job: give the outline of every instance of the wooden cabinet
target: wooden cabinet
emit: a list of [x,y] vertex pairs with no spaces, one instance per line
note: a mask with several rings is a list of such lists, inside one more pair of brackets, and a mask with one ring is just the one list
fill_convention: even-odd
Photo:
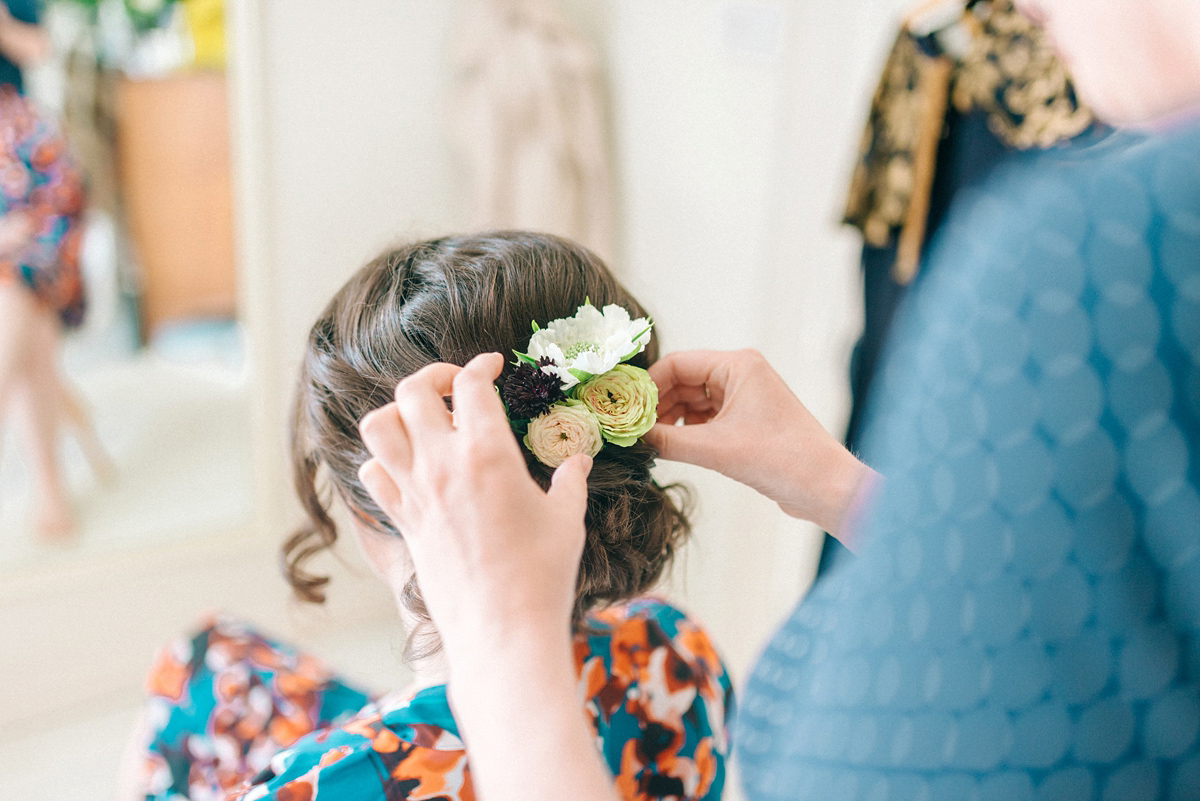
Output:
[[236,310],[236,283],[233,228],[229,118],[225,75],[217,72],[195,72],[148,80],[121,80],[117,92],[117,137],[118,171],[129,230],[141,274],[141,305],[143,330],[148,337],[164,322],[185,319],[233,317]]

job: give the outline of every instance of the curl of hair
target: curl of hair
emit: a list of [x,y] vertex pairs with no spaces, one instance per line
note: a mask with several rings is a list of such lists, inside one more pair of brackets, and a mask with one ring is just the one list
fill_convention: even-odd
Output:
[[[615,302],[637,317],[646,313],[593,253],[569,241],[545,234],[500,232],[426,241],[388,250],[360,269],[332,299],[311,329],[295,396],[291,435],[292,477],[308,521],[283,545],[283,571],[299,598],[322,603],[329,578],[309,571],[308,562],[335,543],[339,534],[329,512],[333,492],[339,494],[351,511],[376,531],[400,535],[358,481],[358,470],[369,457],[358,433],[358,422],[370,411],[390,402],[397,382],[431,362],[442,361],[462,365],[479,353],[523,350],[530,339],[530,323],[571,316],[587,298],[598,307]],[[608,445],[596,457],[588,480],[587,535],[579,573],[574,614],[577,625],[589,609],[642,594],[657,583],[690,529],[686,488],[659,485],[649,473],[657,454],[651,446],[641,442],[627,448]],[[418,620],[429,621],[415,580],[401,592],[401,601]],[[541,486],[548,488],[552,471],[525,451],[530,473]],[[631,363],[646,368],[657,358],[658,341],[656,337]],[[329,481],[324,493],[319,485],[322,472]]]

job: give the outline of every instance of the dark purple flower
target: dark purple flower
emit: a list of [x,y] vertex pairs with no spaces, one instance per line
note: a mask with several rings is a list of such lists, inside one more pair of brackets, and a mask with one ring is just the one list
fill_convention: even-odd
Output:
[[500,394],[507,407],[510,420],[529,420],[537,417],[549,409],[551,405],[565,398],[558,375],[544,373],[541,367],[554,363],[547,357],[543,357],[537,366],[524,362],[518,365],[505,382]]

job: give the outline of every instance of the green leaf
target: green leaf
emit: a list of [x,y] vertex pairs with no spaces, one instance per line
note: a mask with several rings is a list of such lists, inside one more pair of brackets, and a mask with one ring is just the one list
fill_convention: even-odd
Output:
[[587,382],[594,377],[594,375],[585,371],[574,368],[569,368],[569,373],[577,379],[581,383]]
[[[620,361],[625,362],[631,359],[643,350],[645,346],[638,346],[628,354],[622,357]],[[652,329],[653,325],[652,323],[631,339],[636,343],[638,339]]]
[[513,352],[519,361],[517,363],[523,362],[536,367],[538,363],[533,358],[526,354],[514,350]]
[[531,321],[531,326],[534,333],[540,332],[540,328],[537,322],[538,321]]
[[622,447],[629,447],[633,445],[638,441],[638,437],[622,437],[603,432],[603,438],[610,443]]

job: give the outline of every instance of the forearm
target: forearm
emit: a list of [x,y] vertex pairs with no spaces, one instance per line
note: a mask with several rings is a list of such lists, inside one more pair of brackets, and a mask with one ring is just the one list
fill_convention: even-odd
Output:
[[468,753],[476,795],[483,801],[557,801],[568,797],[574,801],[618,801],[614,783],[599,754],[578,697],[570,638],[535,632],[504,632],[473,640],[473,647],[451,655],[450,695]]
[[846,501],[840,506],[833,528],[825,528],[851,551],[857,553],[862,543],[862,527],[875,495],[884,480],[880,474],[864,464],[858,463],[861,469],[846,477],[841,485]]
[[845,450],[836,458],[830,460],[829,468],[820,475],[819,485],[815,494],[818,500],[811,520],[852,550],[856,550],[856,529],[871,489],[882,478],[876,472]]
[[22,22],[10,17],[0,25],[0,52],[11,61],[21,67],[29,67],[45,58],[49,50],[49,42],[44,32],[39,26]]

